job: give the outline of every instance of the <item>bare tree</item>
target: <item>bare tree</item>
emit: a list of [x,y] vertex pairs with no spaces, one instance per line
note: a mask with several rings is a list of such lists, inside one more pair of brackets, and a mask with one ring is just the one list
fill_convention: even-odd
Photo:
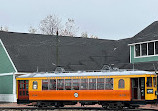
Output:
[[[76,36],[79,29],[80,28],[76,26],[74,19],[68,19],[66,23],[63,25],[62,26],[61,19],[62,18],[60,18],[55,15],[48,15],[47,17],[40,21],[39,28],[40,33],[50,35],[56,35],[57,30],[59,33],[59,35],[64,36],[72,36],[72,37]],[[30,29],[28,31],[31,33],[36,33],[37,31],[37,29],[30,27]]]
[[89,37],[87,32],[82,32],[81,35],[81,37],[85,38],[89,38],[98,39],[98,37],[94,35],[90,35]]
[[65,29],[61,31],[61,34],[59,35],[66,36],[70,36],[75,37],[77,34],[79,27],[76,26],[74,19],[68,19],[68,20],[65,24]]
[[31,26],[30,26],[28,30],[30,34],[31,33],[36,34],[37,33],[37,29],[36,29]]
[[90,38],[97,39],[98,39],[98,37],[94,35],[91,35]]
[[82,32],[81,35],[81,37],[86,38],[88,38],[88,33],[86,32]]
[[47,17],[42,20],[41,20],[39,28],[42,34],[52,35],[56,35],[57,30],[60,30],[58,31],[62,30],[61,19],[55,15],[48,15]]

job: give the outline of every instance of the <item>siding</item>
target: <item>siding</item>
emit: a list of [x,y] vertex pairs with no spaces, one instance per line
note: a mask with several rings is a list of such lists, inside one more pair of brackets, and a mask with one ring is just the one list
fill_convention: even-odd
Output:
[[158,56],[154,55],[155,56],[144,57],[140,57],[134,58],[134,46],[130,46],[131,48],[131,56],[130,54],[131,59],[131,63],[144,62],[157,61],[158,61]]
[[15,72],[15,70],[10,60],[9,59],[9,58],[2,44],[1,39],[0,41],[0,74],[3,73]]
[[0,76],[0,94],[13,94],[13,75],[8,75],[6,76]]

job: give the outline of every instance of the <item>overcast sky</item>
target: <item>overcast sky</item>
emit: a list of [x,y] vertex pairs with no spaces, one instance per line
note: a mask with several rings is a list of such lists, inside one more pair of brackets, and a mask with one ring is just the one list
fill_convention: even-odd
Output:
[[80,32],[84,32],[86,31],[90,34],[96,35],[100,38],[105,39],[121,39],[131,37],[133,36],[142,30],[147,26],[153,22],[158,20],[158,0],[0,0],[0,26],[7,26],[9,29],[9,31],[20,32],[28,32],[29,26],[37,27],[40,21],[48,15],[54,14],[61,18],[64,22],[68,18],[72,18],[75,20],[76,24],[79,28]]

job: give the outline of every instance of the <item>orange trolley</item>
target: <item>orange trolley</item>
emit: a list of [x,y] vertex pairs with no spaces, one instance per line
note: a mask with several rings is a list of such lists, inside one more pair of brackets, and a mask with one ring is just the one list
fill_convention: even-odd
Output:
[[141,104],[152,103],[156,102],[157,98],[157,76],[155,73],[144,71],[128,71],[122,70],[124,71],[116,71],[110,72],[106,71],[100,72],[74,72],[69,73],[65,72],[59,73],[34,73],[20,76],[16,78],[17,82],[17,104],[36,102],[39,107],[46,106],[50,106],[61,107],[65,105],[75,105],[78,101],[82,105],[88,105],[101,104],[104,108],[111,107],[116,107],[121,108],[125,106],[130,107]]

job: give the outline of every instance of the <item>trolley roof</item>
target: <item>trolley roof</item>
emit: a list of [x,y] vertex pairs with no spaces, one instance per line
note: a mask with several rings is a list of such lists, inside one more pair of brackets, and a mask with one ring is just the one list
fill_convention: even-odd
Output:
[[16,78],[31,78],[36,77],[34,78],[39,77],[66,77],[81,76],[110,76],[125,75],[138,75],[151,74],[155,74],[154,72],[142,71],[122,71],[106,72],[101,71],[103,72],[83,72],[79,71],[78,72],[74,72],[70,73],[72,72],[67,73],[69,72],[57,73],[32,73],[24,75],[19,76]]

